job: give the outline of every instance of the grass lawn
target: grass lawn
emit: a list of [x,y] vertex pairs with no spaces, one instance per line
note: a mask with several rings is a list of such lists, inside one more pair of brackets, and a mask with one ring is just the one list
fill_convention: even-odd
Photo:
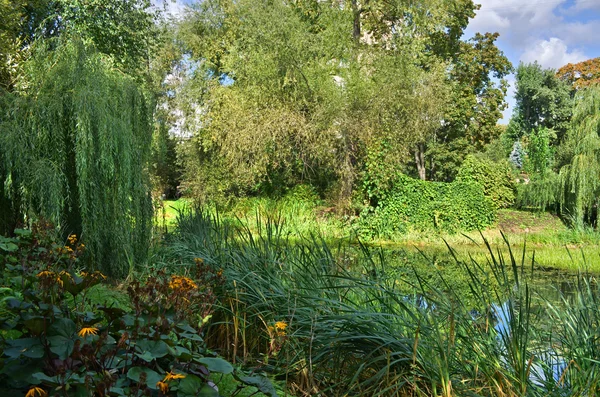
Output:
[[192,200],[185,198],[181,198],[177,200],[164,200],[160,202],[157,206],[155,210],[155,225],[165,230],[171,230],[175,227],[176,223],[177,217],[178,212],[188,207],[192,204]]

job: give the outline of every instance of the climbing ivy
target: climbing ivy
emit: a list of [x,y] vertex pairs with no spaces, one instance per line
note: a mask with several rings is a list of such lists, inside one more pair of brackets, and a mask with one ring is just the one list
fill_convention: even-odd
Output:
[[369,206],[363,210],[358,222],[359,232],[364,236],[389,238],[396,234],[401,234],[411,231],[434,231],[451,232],[466,231],[484,228],[494,222],[496,214],[493,202],[485,196],[483,187],[478,183],[473,181],[448,183],[424,181],[411,178],[399,173],[390,191],[379,200],[377,206]]

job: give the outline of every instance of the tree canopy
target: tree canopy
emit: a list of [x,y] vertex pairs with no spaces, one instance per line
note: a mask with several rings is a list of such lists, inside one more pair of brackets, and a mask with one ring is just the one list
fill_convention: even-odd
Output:
[[600,83],[600,57],[595,58],[574,64],[570,63],[558,69],[556,73],[557,77],[573,86],[576,89],[580,89]]
[[568,129],[573,105],[570,86],[556,77],[555,71],[551,69],[544,69],[537,63],[532,64],[520,64],[516,72],[516,91],[515,95],[516,103],[514,114],[509,127],[515,138],[530,134],[534,129],[545,128],[555,131],[559,143]]
[[[307,182],[346,201],[361,181],[376,170],[414,172],[422,178],[451,179],[469,147],[480,148],[498,134],[494,127],[504,107],[505,82],[501,79],[510,71],[510,63],[496,47],[494,34],[476,35],[471,41],[460,41],[462,34],[476,7],[472,1],[446,2],[423,0],[418,2],[324,1],[271,2],[212,0],[198,4],[180,26],[179,39],[194,66],[183,78],[176,93],[181,99],[174,107],[187,113],[185,129],[194,137],[182,150],[187,185],[199,194],[214,192],[242,194]],[[440,148],[456,158],[456,169],[446,170]],[[501,80],[495,84],[492,76]]]

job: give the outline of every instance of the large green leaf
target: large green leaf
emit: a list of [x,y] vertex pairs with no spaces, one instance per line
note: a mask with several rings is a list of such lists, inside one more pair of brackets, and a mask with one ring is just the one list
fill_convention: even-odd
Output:
[[213,358],[206,357],[196,360],[196,361],[206,366],[210,372],[214,372],[218,373],[229,374],[233,372],[233,367],[230,363],[225,360],[221,358]]
[[17,250],[18,250],[18,246],[16,244],[8,242],[9,243],[4,243],[0,242],[0,249],[1,249],[7,252],[13,252]]
[[38,338],[20,338],[22,339],[8,340],[7,343],[8,347],[4,349],[4,354],[9,357],[14,359],[22,356],[25,357],[38,359],[44,357],[44,350],[43,346]]
[[272,397],[278,397],[278,394],[270,380],[264,376],[257,375],[253,376],[240,377],[238,378],[241,382],[247,385],[256,387],[263,393]]
[[163,341],[141,340],[137,343],[136,348],[139,353],[145,357],[150,358],[150,360],[145,361],[151,361],[151,359],[161,358],[169,354],[169,346]]
[[162,380],[162,377],[156,372],[148,368],[144,367],[133,367],[127,372],[127,377],[132,380],[139,383],[141,374],[145,372],[145,382],[148,387],[155,390],[157,389],[156,383]]
[[48,338],[50,345],[50,350],[54,353],[58,355],[61,360],[67,359],[73,351],[76,339],[76,325],[71,319],[62,318],[58,320],[51,326],[49,334],[52,334]]
[[198,377],[194,375],[187,375],[184,379],[180,380],[178,388],[178,397],[190,397],[194,396],[199,397],[219,397],[220,395],[216,389],[208,385],[205,381]]

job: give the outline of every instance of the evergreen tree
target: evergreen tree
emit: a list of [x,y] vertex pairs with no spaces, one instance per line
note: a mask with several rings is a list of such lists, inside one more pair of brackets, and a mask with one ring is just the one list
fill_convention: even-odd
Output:
[[510,154],[509,159],[509,160],[516,168],[521,169],[523,165],[523,150],[520,141],[515,141],[513,145],[513,148]]

